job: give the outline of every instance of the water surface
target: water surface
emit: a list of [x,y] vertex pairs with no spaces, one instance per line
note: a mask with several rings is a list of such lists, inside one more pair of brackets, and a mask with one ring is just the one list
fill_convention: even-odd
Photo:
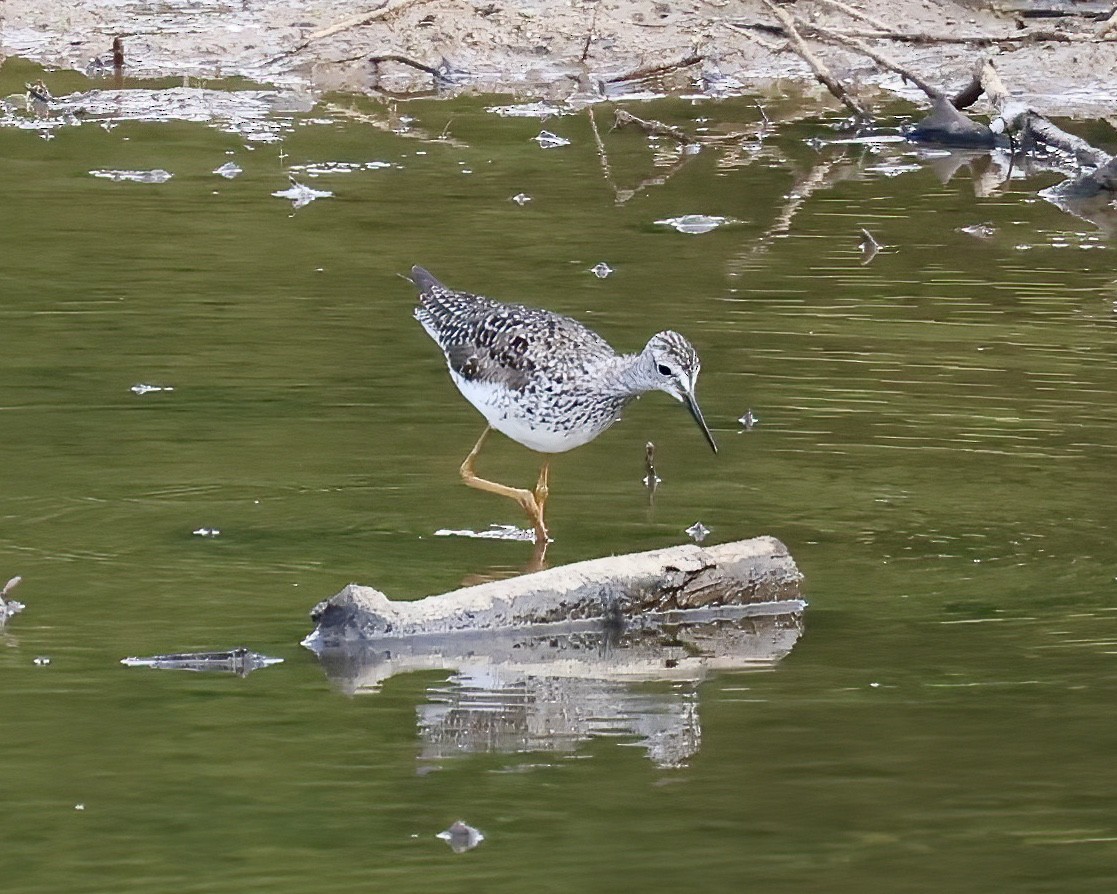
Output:
[[[3,262],[0,275],[0,581],[19,573],[25,610],[0,631],[0,821],[5,891],[54,891],[653,890],[1099,891],[1116,880],[1117,576],[1112,470],[1117,440],[1114,257],[1106,232],[1036,197],[1061,175],[1019,168],[999,185],[989,160],[932,158],[903,144],[825,145],[834,124],[767,97],[768,130],[753,99],[629,103],[637,115],[744,136],[689,155],[595,113],[608,161],[607,178],[586,111],[545,119],[497,114],[507,96],[399,104],[332,96],[312,108],[249,84],[145,84],[163,113],[141,115],[128,95],[101,95],[73,120],[9,111],[0,130]],[[353,579],[410,598],[525,565],[527,544],[434,536],[435,531],[522,522],[514,505],[460,486],[456,469],[483,425],[450,384],[436,350],[410,315],[414,291],[399,275],[418,262],[452,286],[571,313],[627,351],[668,326],[686,333],[704,359],[699,398],[723,450],[714,458],[688,415],[663,395],[647,396],[599,441],[557,459],[552,470],[552,564],[687,542],[686,527],[701,520],[716,543],[766,533],[786,542],[806,576],[803,638],[774,666],[630,688],[632,703],[687,705],[701,738],[683,766],[660,765],[628,734],[603,731],[567,750],[477,751],[425,760],[421,724],[453,685],[445,669],[392,676],[376,694],[344,695],[298,642],[310,631],[309,608]],[[285,662],[243,678],[121,667],[122,657],[245,646]],[[0,96],[42,76],[56,97],[113,86],[10,62],[0,73]],[[477,468],[514,485],[534,482],[534,456],[495,438]],[[433,836],[459,817],[486,833],[479,848],[458,856]],[[699,236],[654,223],[689,213],[731,219]],[[326,196],[297,209],[282,197],[291,176]],[[648,439],[663,483],[651,508],[642,481]],[[166,182],[116,181],[90,171],[169,171]],[[864,226],[886,247],[866,265],[858,246]],[[548,150],[533,140],[543,128],[571,142]],[[735,421],[750,408],[760,422],[747,432]],[[230,161],[243,170],[231,180],[212,172]],[[960,231],[988,221],[989,239]],[[138,383],[174,389],[135,395]]]

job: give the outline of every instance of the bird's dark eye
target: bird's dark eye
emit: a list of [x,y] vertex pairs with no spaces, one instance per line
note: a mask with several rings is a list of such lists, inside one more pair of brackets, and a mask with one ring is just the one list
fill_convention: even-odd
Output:
[[666,365],[661,363],[657,365],[657,370],[659,374],[665,377],[669,377],[673,374],[671,368]]

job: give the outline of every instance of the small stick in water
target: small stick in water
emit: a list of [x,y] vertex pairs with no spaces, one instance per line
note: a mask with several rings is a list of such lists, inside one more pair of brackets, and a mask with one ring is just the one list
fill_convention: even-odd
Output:
[[656,449],[654,443],[649,441],[646,445],[646,453],[645,457],[646,469],[646,477],[642,480],[649,492],[649,498],[653,497],[656,490],[661,481],[657,474],[654,466],[655,450]]

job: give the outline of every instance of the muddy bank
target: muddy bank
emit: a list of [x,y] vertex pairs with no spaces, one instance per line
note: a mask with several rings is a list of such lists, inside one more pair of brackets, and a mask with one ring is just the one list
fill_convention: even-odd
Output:
[[[348,0],[278,3],[261,0],[194,0],[188,3],[108,4],[86,0],[6,0],[0,14],[0,56],[19,56],[48,65],[87,71],[94,59],[110,60],[112,38],[124,37],[128,76],[140,77],[180,76],[207,79],[235,76],[312,91],[407,92],[437,88],[440,92],[503,92],[554,99],[631,90],[643,74],[654,73],[656,88],[719,95],[800,85],[824,97],[803,59],[785,48],[774,11],[761,0],[686,0],[668,3],[654,0],[390,0],[357,5]],[[991,55],[1015,96],[1045,114],[1099,117],[1113,113],[1112,74],[1117,57],[1117,29],[1104,30],[1111,9],[1100,3],[902,0],[847,5],[828,0],[804,1],[782,7],[813,23],[855,36],[949,90],[968,81],[977,59]],[[870,96],[881,91],[922,101],[922,94],[852,49],[812,44],[838,78]],[[884,28],[925,41],[879,39]],[[1032,16],[1037,10],[1074,15]]]

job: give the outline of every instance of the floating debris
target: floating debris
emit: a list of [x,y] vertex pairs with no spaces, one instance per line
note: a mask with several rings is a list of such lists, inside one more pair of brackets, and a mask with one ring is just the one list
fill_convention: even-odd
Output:
[[25,87],[27,91],[27,100],[29,105],[34,103],[49,104],[54,98],[44,83],[41,79],[35,83],[26,83]]
[[316,190],[299,183],[292,176],[290,180],[291,186],[286,190],[273,192],[271,196],[292,200],[293,208],[297,210],[320,198],[331,197],[335,195],[330,191],[324,191]]
[[22,581],[22,577],[17,575],[11,578],[0,591],[0,601],[4,600],[13,589]]
[[219,175],[227,179],[233,179],[243,173],[243,169],[234,162],[230,161],[214,169],[212,173]]
[[33,664],[37,666],[47,666],[51,664],[51,658],[46,656],[38,656],[33,659]]
[[597,278],[602,279],[606,278],[615,271],[605,262],[600,262],[593,267],[589,269]]
[[85,804],[79,802],[74,805],[74,811],[85,811]]
[[534,542],[536,533],[531,529],[522,529],[512,525],[492,525],[487,531],[476,531],[468,529],[440,529],[434,532],[434,536],[452,536],[479,539],[490,539],[529,542]]
[[247,676],[250,672],[284,662],[282,658],[272,658],[252,651],[244,647],[239,647],[231,650],[223,651],[166,654],[147,657],[130,657],[120,660],[123,665],[131,667],[148,667],[157,669],[182,670],[197,672],[217,672],[234,673],[240,676]]
[[700,543],[704,541],[711,531],[700,522],[696,522],[695,524],[685,530],[685,533],[689,535],[696,543]]
[[8,595],[22,580],[21,576],[17,575],[9,580],[0,591],[0,627],[12,616],[24,610],[25,606],[21,603],[17,601],[7,599]]
[[165,392],[175,391],[174,386],[159,386],[141,383],[132,386],[129,390],[133,393],[141,396],[150,393],[167,391]]
[[997,228],[990,222],[986,222],[965,227],[958,228],[957,231],[979,239],[987,240],[993,238],[997,232]]
[[535,117],[543,119],[573,114],[574,110],[542,102],[534,102],[521,104],[485,107],[485,111],[503,117]]
[[436,837],[447,842],[455,853],[463,853],[474,848],[485,840],[485,836],[477,829],[460,820],[453,823],[448,829],[438,833]]
[[172,178],[173,174],[163,169],[143,170],[121,170],[99,169],[88,172],[92,176],[117,182],[162,183]]
[[532,139],[537,142],[541,148],[546,149],[555,148],[570,145],[570,140],[566,139],[548,131],[544,130]]
[[859,245],[862,255],[862,266],[869,264],[876,256],[883,247],[873,236],[867,229],[862,228],[860,231],[863,237]]
[[314,178],[322,175],[351,173],[364,170],[373,170],[393,167],[391,163],[382,161],[371,161],[369,162],[321,162],[302,165],[291,165],[290,170],[306,174],[309,177]]
[[735,219],[718,216],[710,216],[698,214],[688,214],[678,217],[654,221],[655,225],[669,226],[681,233],[697,235],[706,233],[726,224],[736,223]]
[[750,408],[740,417],[738,419],[739,424],[743,426],[744,430],[751,430],[760,421],[759,417],[755,416]]
[[890,178],[897,177],[903,174],[915,172],[922,170],[922,165],[914,163],[883,163],[876,165],[867,167],[864,169],[866,173],[875,173]]
[[206,527],[202,527],[193,531],[192,534],[197,536],[213,538],[218,536],[222,533],[219,529]]
[[532,197],[523,193],[519,193],[510,199],[521,207],[532,201]]

